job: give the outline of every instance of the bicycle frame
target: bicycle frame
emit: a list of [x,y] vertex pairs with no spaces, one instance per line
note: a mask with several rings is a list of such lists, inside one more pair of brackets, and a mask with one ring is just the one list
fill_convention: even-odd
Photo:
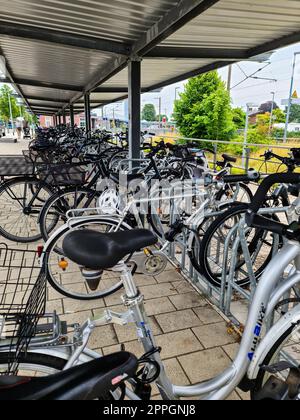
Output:
[[[207,382],[190,386],[176,386],[171,383],[165,371],[163,363],[158,352],[153,354],[152,358],[159,363],[161,370],[160,375],[156,383],[164,399],[176,400],[180,398],[197,397],[208,400],[222,400],[228,397],[247,375],[249,380],[255,380],[265,358],[281,336],[293,326],[300,324],[300,305],[296,306],[276,323],[260,342],[263,327],[271,315],[280,299],[291,288],[300,282],[300,243],[292,241],[288,241],[280,252],[280,258],[273,259],[265,271],[258,285],[251,305],[245,330],[237,356],[230,367],[217,377]],[[77,346],[64,345],[46,349],[31,346],[30,351],[58,356],[68,361],[65,369],[87,361],[100,356],[87,348],[89,339],[95,328],[110,323],[114,323],[124,326],[131,323],[136,325],[138,339],[142,344],[146,353],[156,348],[155,340],[145,310],[143,297],[136,287],[130,270],[123,262],[115,269],[120,272],[125,290],[123,301],[128,310],[124,313],[118,313],[107,310],[102,314],[86,321],[84,325],[76,330]],[[295,265],[295,271],[288,279],[283,279],[285,269],[293,261]],[[128,396],[132,399],[140,399],[129,391]]]

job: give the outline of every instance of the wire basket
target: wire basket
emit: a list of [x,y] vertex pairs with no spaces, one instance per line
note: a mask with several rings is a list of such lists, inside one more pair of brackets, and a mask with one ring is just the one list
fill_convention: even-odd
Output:
[[46,308],[46,287],[47,283],[44,270],[39,268],[39,257],[38,252],[32,251],[13,249],[9,249],[6,244],[0,244],[0,346],[9,349],[9,356],[7,362],[7,370],[0,372],[1,375],[16,374],[20,357],[26,352],[31,341],[36,334],[39,321],[43,318]]
[[87,169],[80,163],[74,163],[70,164],[37,164],[37,173],[39,177],[48,183],[57,186],[71,186],[84,185],[86,182],[89,174]]

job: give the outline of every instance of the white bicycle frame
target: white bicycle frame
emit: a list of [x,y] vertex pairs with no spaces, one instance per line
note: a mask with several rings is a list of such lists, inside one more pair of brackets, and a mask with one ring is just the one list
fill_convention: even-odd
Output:
[[[255,380],[263,362],[280,337],[292,327],[300,325],[300,305],[296,306],[276,323],[266,334],[260,343],[263,326],[272,314],[281,297],[285,295],[291,288],[300,283],[300,243],[292,241],[288,241],[280,252],[279,256],[273,259],[260,280],[251,305],[245,330],[237,356],[231,366],[224,372],[215,378],[207,382],[191,386],[177,386],[172,384],[168,378],[159,354],[155,353],[152,357],[161,365],[161,373],[156,383],[164,399],[176,400],[180,398],[195,397],[208,400],[221,400],[226,399],[247,375],[249,380]],[[124,264],[120,264],[121,277],[126,293],[124,300],[128,311],[122,314],[106,311],[103,315],[87,321],[81,328],[82,345],[75,349],[65,346],[47,349],[39,348],[31,349],[30,351],[53,355],[64,359],[68,362],[65,368],[69,368],[79,363],[83,363],[100,356],[87,348],[88,341],[95,327],[109,323],[115,323],[121,325],[132,323],[136,325],[138,338],[142,343],[146,353],[156,347],[155,342],[144,307],[143,299],[136,287],[130,271]],[[295,269],[292,275],[284,279],[285,268],[294,262]],[[132,393],[128,391],[129,399],[140,399]]]

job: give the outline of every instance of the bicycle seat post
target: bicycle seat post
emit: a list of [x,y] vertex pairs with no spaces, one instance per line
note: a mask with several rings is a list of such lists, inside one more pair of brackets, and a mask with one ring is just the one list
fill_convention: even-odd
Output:
[[134,281],[133,276],[129,267],[128,267],[124,262],[120,263],[121,278],[122,279],[127,299],[133,299],[137,297],[138,295],[138,290]]

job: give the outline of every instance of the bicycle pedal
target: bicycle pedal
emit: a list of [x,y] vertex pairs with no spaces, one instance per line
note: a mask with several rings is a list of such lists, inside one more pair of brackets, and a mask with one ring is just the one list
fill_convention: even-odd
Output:
[[[261,369],[266,372],[272,374],[280,373],[286,370],[295,369],[295,365],[285,361],[283,361],[276,364],[269,366],[262,366],[262,368]],[[298,367],[299,372],[300,374],[300,370]]]

